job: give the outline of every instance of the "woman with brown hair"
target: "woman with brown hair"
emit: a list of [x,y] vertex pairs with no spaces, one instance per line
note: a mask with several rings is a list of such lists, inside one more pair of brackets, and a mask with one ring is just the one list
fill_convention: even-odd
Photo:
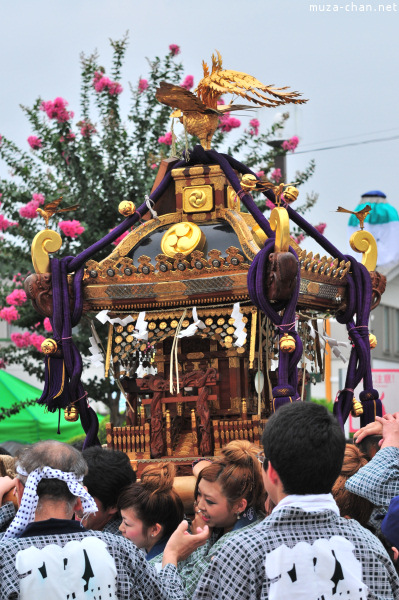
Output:
[[162,463],[155,465],[149,465],[143,471],[140,482],[133,483],[123,491],[118,500],[118,508],[122,517],[122,522],[119,528],[123,536],[129,539],[138,547],[146,551],[147,560],[153,559],[163,552],[165,546],[170,536],[184,518],[183,503],[173,487],[175,468],[173,463]]
[[[191,597],[203,572],[219,549],[230,536],[246,527],[251,527],[258,523],[263,516],[265,494],[261,472],[261,464],[257,457],[259,449],[246,440],[236,441],[229,443],[222,451],[221,456],[208,466],[204,467],[198,475],[195,490],[196,510],[200,515],[203,521],[213,531],[205,545],[199,548],[186,559],[178,564],[178,571],[185,585],[187,597]],[[158,557],[156,562],[162,558]]]
[[340,474],[333,485],[332,494],[339,508],[341,517],[356,519],[362,526],[367,527],[374,506],[370,501],[357,495],[349,491],[345,487],[345,482],[362,467],[368,463],[367,459],[357,446],[353,444],[346,444],[343,463]]

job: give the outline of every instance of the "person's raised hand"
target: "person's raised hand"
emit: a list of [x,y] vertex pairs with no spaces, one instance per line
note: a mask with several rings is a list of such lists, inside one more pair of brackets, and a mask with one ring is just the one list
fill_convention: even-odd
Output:
[[183,520],[169,539],[163,554],[163,566],[169,563],[177,565],[177,562],[185,559],[189,556],[199,547],[205,544],[209,536],[209,528],[205,525],[203,529],[197,527],[197,533],[191,534],[188,531],[188,521]]
[[377,421],[375,421],[361,428],[354,433],[354,439],[356,443],[360,443],[365,437],[372,435],[382,435],[382,424]]
[[387,414],[382,418],[377,416],[376,421],[380,423],[382,427],[382,434],[383,438],[381,442],[381,448],[388,447],[399,447],[399,414],[395,419],[395,415]]

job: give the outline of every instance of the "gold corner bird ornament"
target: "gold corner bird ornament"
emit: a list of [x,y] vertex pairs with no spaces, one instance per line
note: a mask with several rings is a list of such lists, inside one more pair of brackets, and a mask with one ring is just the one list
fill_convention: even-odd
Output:
[[63,198],[62,196],[56,200],[45,205],[42,209],[37,207],[36,211],[39,215],[43,217],[45,221],[45,226],[48,230],[48,223],[50,218],[54,215],[60,213],[72,211],[76,210],[80,206],[78,204],[64,208],[58,208]]
[[222,59],[219,51],[216,56],[212,54],[212,68],[211,73],[207,64],[203,61],[204,77],[200,80],[194,94],[184,88],[162,81],[156,92],[156,98],[162,103],[176,109],[172,116],[178,117],[189,134],[197,136],[204,149],[209,150],[211,145],[211,139],[218,126],[219,118],[228,112],[246,109],[254,107],[246,105],[218,105],[217,103],[223,94],[230,93],[241,97],[259,106],[274,107],[290,103],[301,104],[308,101],[300,98],[300,92],[286,91],[287,87],[277,88],[272,85],[265,85],[251,75],[236,71],[222,69]]

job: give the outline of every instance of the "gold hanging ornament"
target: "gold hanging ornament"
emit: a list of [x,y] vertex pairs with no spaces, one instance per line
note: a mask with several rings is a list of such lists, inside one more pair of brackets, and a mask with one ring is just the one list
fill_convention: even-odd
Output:
[[53,354],[57,351],[58,345],[57,347],[57,343],[54,339],[50,338],[46,338],[42,343],[41,346],[41,350],[44,354],[48,355]]
[[291,353],[295,350],[296,346],[295,340],[293,336],[289,335],[288,333],[284,333],[283,337],[280,339],[279,346],[282,352],[287,353]]
[[353,397],[352,402],[351,414],[353,417],[357,417],[363,414],[363,407],[360,401]]
[[119,203],[118,209],[119,213],[123,216],[126,217],[130,216],[135,213],[136,209],[135,204],[131,201],[123,201]]
[[71,422],[76,422],[79,418],[79,412],[75,405],[73,404],[69,404],[64,410],[64,417],[66,421]]
[[375,335],[373,334],[369,334],[369,340],[370,348],[372,349],[376,347],[377,345],[377,339]]

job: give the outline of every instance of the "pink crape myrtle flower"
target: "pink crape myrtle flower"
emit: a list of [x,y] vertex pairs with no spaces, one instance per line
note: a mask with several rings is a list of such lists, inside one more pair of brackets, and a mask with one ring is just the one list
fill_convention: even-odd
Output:
[[46,338],[42,335],[36,333],[32,333],[31,335],[30,333],[30,345],[35,346],[36,350],[41,351],[41,345]]
[[252,119],[250,122],[251,129],[249,130],[249,134],[252,136],[257,136],[259,133],[259,129],[260,123],[258,119]]
[[15,226],[19,224],[15,222],[8,221],[4,215],[0,214],[0,231],[5,231],[11,226]]
[[39,201],[33,199],[25,205],[20,208],[19,211],[20,216],[24,218],[28,218],[32,219],[37,217],[38,216],[37,209],[39,206]]
[[181,53],[179,52],[181,51],[179,46],[175,44],[170,44],[169,47],[170,52],[172,56],[175,56]]
[[288,140],[284,141],[282,145],[282,148],[287,151],[291,151],[294,152],[297,147],[299,143],[299,138],[296,136],[294,136]]
[[20,306],[23,304],[27,301],[27,297],[25,291],[21,289],[14,289],[6,298],[6,302],[10,305],[16,306]]
[[316,224],[315,229],[321,234],[323,234],[325,229],[326,229],[327,224],[325,223],[321,223],[317,225]]
[[275,169],[274,169],[270,175],[270,179],[275,183],[278,184],[280,181],[282,177],[281,169],[277,168]]
[[3,137],[4,136],[0,135],[0,144],[1,144]]
[[234,117],[230,117],[230,113],[226,113],[220,118],[218,128],[222,130],[224,132],[230,132],[232,129],[237,128],[241,126],[241,122],[237,119]]
[[27,330],[26,332],[20,333],[15,332],[11,334],[11,341],[19,348],[27,347],[31,345],[30,338],[30,334]]
[[0,358],[0,369],[5,369],[7,365],[6,361],[2,358]]
[[217,100],[217,105],[225,105],[225,102],[223,98],[222,97]]
[[43,194],[39,193],[33,193],[32,196],[32,200],[38,203],[38,205],[43,205],[45,201],[45,198]]
[[158,143],[162,143],[166,145],[171,146],[172,144],[172,134],[171,132],[167,132],[164,136],[160,136],[158,139]]
[[59,221],[58,225],[62,232],[68,237],[75,238],[79,235],[83,233],[85,229],[78,220],[73,220],[69,221]]
[[10,307],[5,307],[0,310],[0,319],[4,320],[10,323],[13,321],[18,320],[20,316],[17,310],[14,306],[8,306]]
[[48,317],[46,317],[43,322],[43,325],[46,332],[51,332],[53,331],[50,320]]
[[299,235],[293,238],[296,243],[299,244],[305,239],[305,238],[304,234],[299,234]]
[[60,123],[66,122],[73,118],[74,114],[73,112],[66,109],[68,103],[64,98],[58,97],[53,101],[46,101],[41,103],[40,109],[46,113],[49,119],[56,119]]
[[180,85],[180,87],[182,87],[186,89],[186,90],[190,90],[194,85],[194,77],[191,75],[187,75],[184,80]]
[[37,150],[35,149],[40,149],[42,146],[42,139],[36,136],[29,136],[27,139],[28,143],[32,149]]
[[93,134],[97,132],[93,124],[89,123],[91,122],[82,121],[81,123],[81,127],[80,132],[83,137],[88,137]]
[[153,170],[154,170],[156,169],[158,165],[155,163],[154,163],[149,167]]
[[147,80],[143,78],[139,80],[138,89],[140,94],[141,93],[142,93],[148,89],[149,85]]
[[265,176],[265,172],[262,170],[261,170],[257,172],[256,175],[259,178],[261,178]]
[[100,72],[96,71],[94,75],[93,82],[94,89],[99,93],[106,91],[111,95],[117,95],[123,92],[123,88],[118,82],[114,82]]

